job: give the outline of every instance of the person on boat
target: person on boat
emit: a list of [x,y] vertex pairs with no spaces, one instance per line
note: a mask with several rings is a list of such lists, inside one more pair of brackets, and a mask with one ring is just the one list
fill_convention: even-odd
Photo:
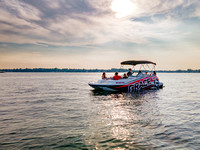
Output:
[[107,73],[103,72],[102,77],[102,79],[107,79],[106,74]]
[[140,69],[137,75],[138,76],[143,76],[144,75]]
[[124,72],[123,79],[129,78],[128,77],[126,73],[125,74]]
[[113,80],[117,80],[122,79],[122,77],[118,75],[118,72],[115,72],[115,76],[113,76]]
[[134,73],[131,72],[131,68],[129,68],[129,70],[127,74],[128,77],[132,75]]
[[153,76],[156,76],[156,71],[153,71]]
[[152,71],[154,72],[149,75],[151,76],[156,76],[156,71]]

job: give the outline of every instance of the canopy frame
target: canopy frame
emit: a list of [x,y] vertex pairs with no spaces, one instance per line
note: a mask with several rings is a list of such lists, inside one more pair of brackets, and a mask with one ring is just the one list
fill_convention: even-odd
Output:
[[[139,60],[127,60],[129,61],[125,61],[121,62],[121,66],[126,65],[130,65],[134,66],[132,67],[135,72],[135,67],[136,65],[140,65],[139,70],[142,70],[142,68],[147,71],[148,69],[149,71],[147,72],[151,71],[150,72],[156,71],[155,70],[156,63],[152,62],[153,61]],[[154,65],[151,67],[148,65],[150,64]]]

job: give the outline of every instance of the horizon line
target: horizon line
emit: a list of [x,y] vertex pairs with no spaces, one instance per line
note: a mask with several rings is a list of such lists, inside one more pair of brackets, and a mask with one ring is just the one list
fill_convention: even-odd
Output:
[[[97,70],[95,71],[101,71],[105,70],[105,71],[120,70],[127,70],[129,69],[119,68],[112,68],[108,69],[92,68],[88,69],[84,68],[59,68],[55,67],[53,68],[20,68],[0,69],[0,71],[9,71],[13,70],[11,71],[19,70],[17,71],[22,70],[22,71],[25,70],[23,71],[30,70],[41,70],[39,69],[48,70],[59,70],[57,71],[61,70],[60,71],[64,70],[68,70],[68,71],[72,70],[76,71],[74,70],[80,70],[85,71],[83,70],[88,71],[86,70],[90,71],[94,70],[93,71]],[[171,70],[161,69],[155,71],[200,71],[200,69],[193,69],[189,68],[187,69],[181,69]],[[150,69],[146,69],[147,70],[148,70],[152,71]],[[142,69],[140,70],[146,70],[144,69]]]

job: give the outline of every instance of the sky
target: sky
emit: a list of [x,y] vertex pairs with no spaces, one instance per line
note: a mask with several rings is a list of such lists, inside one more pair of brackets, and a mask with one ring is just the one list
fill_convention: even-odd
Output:
[[104,0],[0,0],[0,69],[25,68],[69,68],[102,69],[119,68],[122,61],[129,60],[149,60],[157,63],[157,69],[164,70],[191,69],[200,69],[200,0]]

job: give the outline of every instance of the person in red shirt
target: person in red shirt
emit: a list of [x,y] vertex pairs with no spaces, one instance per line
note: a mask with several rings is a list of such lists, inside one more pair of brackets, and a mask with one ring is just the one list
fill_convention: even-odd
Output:
[[118,75],[118,72],[115,72],[115,76],[113,76],[113,80],[117,80],[122,79],[122,77]]

